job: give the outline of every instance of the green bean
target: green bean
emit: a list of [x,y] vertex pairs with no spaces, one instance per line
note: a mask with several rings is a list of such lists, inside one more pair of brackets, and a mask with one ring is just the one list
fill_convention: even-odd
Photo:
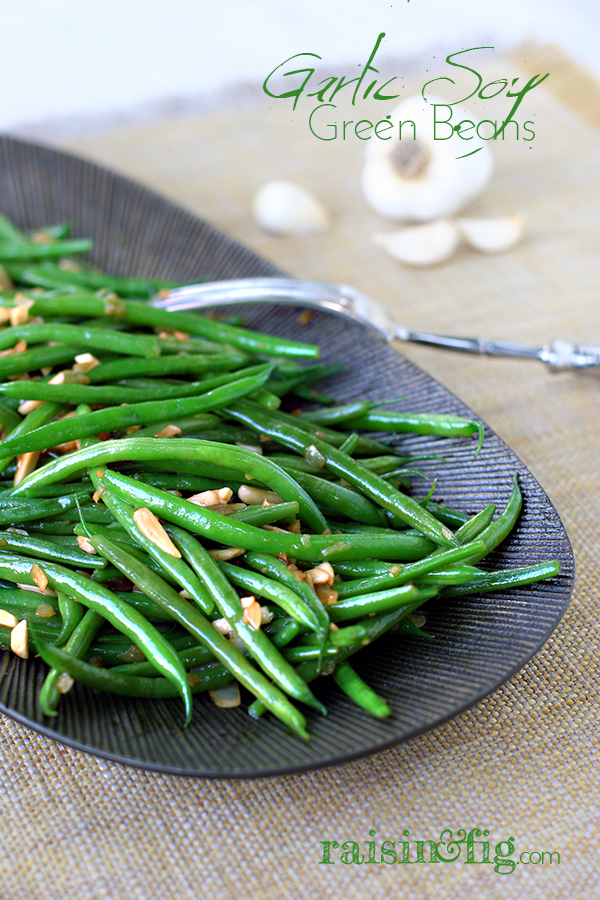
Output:
[[[154,699],[169,699],[178,695],[175,686],[165,678],[152,678],[127,674],[95,667],[37,638],[35,643],[39,654],[47,664],[63,670],[77,681],[93,689],[130,697]],[[192,672],[190,676],[190,693],[194,694],[202,691],[213,690],[230,682],[233,678],[226,668],[217,664],[210,664]]]
[[[169,440],[142,438],[127,441],[111,440],[98,445],[85,447],[52,462],[23,480],[13,491],[14,496],[30,488],[55,482],[70,476],[84,468],[122,460],[142,460],[155,461],[176,453],[178,466],[184,459],[199,460],[205,459],[213,470],[217,459],[229,468],[233,475],[241,474],[244,480],[266,480],[272,489],[285,500],[299,502],[300,515],[312,529],[320,533],[326,528],[327,523],[309,496],[277,465],[253,452],[216,443],[179,439],[175,442]],[[78,417],[68,420],[74,423],[74,433],[79,422],[89,416]],[[163,410],[167,403],[162,403]]]
[[326,711],[296,674],[293,668],[285,661],[260,628],[256,630],[244,617],[244,610],[237,594],[223,573],[198,541],[191,535],[181,529],[171,527],[171,533],[176,544],[201,579],[223,615],[227,620],[235,633],[242,641],[254,659],[282,690],[294,698],[316,709],[325,715]]
[[33,372],[44,367],[50,367],[67,363],[72,364],[76,356],[83,352],[82,348],[78,348],[61,344],[54,346],[42,346],[5,356],[0,359],[0,379],[5,379],[18,374]]
[[60,633],[56,639],[56,643],[61,645],[69,641],[71,636],[83,618],[86,611],[84,606],[76,600],[59,591],[57,595],[59,611],[62,619],[62,628]]
[[146,359],[120,358],[106,362],[93,368],[87,373],[91,383],[115,381],[133,376],[165,376],[191,373],[195,374],[210,373],[217,371],[228,372],[239,368],[248,362],[248,357],[240,354],[222,353],[218,355],[185,355],[163,356],[153,359]]
[[223,516],[207,508],[200,507],[189,501],[141,483],[115,472],[107,470],[102,477],[103,484],[113,492],[137,506],[144,506],[169,522],[224,544],[275,553],[285,553],[288,557],[306,560],[333,560],[338,558],[369,557],[378,554],[380,558],[405,559],[418,559],[430,552],[434,546],[431,542],[421,537],[398,532],[380,535],[358,534],[334,535],[314,535],[271,532],[233,520],[233,516]]
[[70,564],[86,568],[104,567],[106,563],[100,558],[91,556],[79,549],[60,544],[44,538],[26,535],[13,531],[0,532],[0,550],[7,550],[14,551],[27,556],[33,556],[40,559]]
[[28,241],[27,235],[16,226],[8,217],[1,213],[0,214],[0,241],[4,243],[12,243],[16,244],[29,242]]
[[40,266],[22,266],[12,265],[10,269],[13,276],[25,283],[48,288],[61,288],[74,285],[93,290],[104,289],[117,292],[122,297],[154,297],[160,290],[176,288],[179,283],[158,279],[147,279],[127,278],[91,271],[76,272],[63,270],[55,266],[50,267]]
[[[189,724],[193,713],[187,677],[176,653],[156,628],[128,603],[102,585],[93,582],[84,576],[54,563],[44,562],[40,567],[51,586],[99,613],[117,629],[128,636],[137,647],[151,658],[161,673],[176,685],[185,706],[185,725]],[[24,578],[25,583],[33,583],[30,574],[32,565],[30,559],[7,554],[0,557],[0,573],[13,572],[8,579]]]
[[337,601],[328,608],[328,613],[331,620],[336,623],[361,618],[386,611],[395,609],[402,606],[410,606],[414,601],[430,599],[438,593],[437,587],[427,587],[420,589],[411,584],[406,584],[376,593],[362,594]]
[[[117,521],[136,542],[138,546],[157,562],[163,572],[175,580],[178,585],[189,593],[202,611],[206,613],[211,613],[215,605],[205,588],[187,564],[181,559],[164,550],[140,530],[133,517],[134,509],[130,504],[115,496],[109,491],[103,491],[102,500]],[[92,477],[96,487],[99,483],[98,476],[93,472]]]
[[[92,609],[87,609],[65,644],[64,651],[71,656],[79,657],[85,655],[98,630],[102,625],[105,619]],[[65,670],[59,666],[49,671],[41,688],[38,700],[40,709],[43,715],[52,717],[56,715],[56,711],[61,695],[58,687],[59,679]],[[40,645],[40,639],[36,639],[36,651]]]
[[390,431],[394,433],[414,433],[447,437],[466,437],[475,434],[479,435],[479,450],[483,437],[483,428],[481,423],[460,416],[445,414],[420,413],[373,410],[352,419],[352,427],[375,431]]
[[5,261],[54,258],[74,254],[90,252],[93,243],[88,239],[55,240],[49,243],[40,243],[20,241],[12,243],[4,241],[0,242],[0,261]]
[[67,510],[73,509],[76,505],[75,494],[64,497],[45,500],[6,499],[2,498],[0,504],[0,526],[19,522],[26,522],[56,515]]
[[312,452],[320,457],[332,472],[358,488],[368,497],[376,502],[438,544],[446,546],[454,544],[454,539],[452,533],[414,500],[394,490],[378,476],[358,464],[355,460],[316,437],[309,437],[302,431],[289,425],[283,425],[271,419],[272,414],[266,414],[246,401],[227,406],[226,411],[245,424],[306,455]]
[[465,583],[459,585],[446,587],[442,593],[443,599],[482,593],[527,585],[547,578],[557,576],[560,572],[560,563],[556,560],[526,566],[510,568],[497,571],[478,573]]
[[173,328],[189,334],[199,335],[208,339],[228,344],[248,352],[269,356],[290,356],[296,358],[317,358],[320,350],[316,346],[282,339],[258,333],[211,319],[202,315],[169,311],[134,301],[105,301],[94,298],[78,298],[76,302],[67,297],[36,300],[31,311],[33,315],[79,315],[94,316],[111,315],[123,319],[132,324],[160,328]]
[[313,601],[308,603],[306,598],[287,584],[269,577],[264,574],[259,574],[225,562],[218,562],[219,567],[233,584],[246,590],[259,597],[263,597],[275,603],[290,616],[303,624],[316,633],[327,634],[329,630],[329,622],[323,617]]
[[388,521],[385,512],[357,491],[322,479],[313,474],[296,470],[292,472],[294,478],[317,503],[325,504],[329,508],[359,522],[374,525],[386,525]]
[[331,406],[325,409],[303,411],[302,415],[306,419],[318,425],[326,425],[335,427],[366,414],[379,404],[372,401],[354,401],[347,404]]
[[3,403],[0,402],[0,425],[3,430],[7,431],[11,431],[22,422],[22,418],[19,414]]
[[500,544],[509,535],[517,521],[522,507],[522,496],[518,482],[518,476],[516,473],[513,477],[513,490],[504,511],[498,518],[490,523],[479,535],[479,539],[485,543],[485,549],[464,560],[468,564],[475,564]]
[[229,517],[233,520],[256,526],[262,526],[270,524],[274,522],[285,521],[289,522],[293,521],[298,514],[299,510],[299,504],[295,501],[278,503],[265,507],[257,505],[251,505],[244,509],[231,513]]
[[129,356],[156,357],[160,356],[160,341],[154,336],[131,333],[122,333],[105,329],[96,329],[87,327],[55,323],[43,323],[45,324],[30,323],[12,327],[0,332],[0,351],[12,347],[20,340],[24,340],[27,344],[40,344],[50,341],[56,341],[67,345],[91,349],[104,350]]
[[185,601],[164,581],[141,564],[125,551],[115,548],[114,544],[104,537],[95,536],[90,539],[121,571],[126,570],[139,584],[140,589],[151,599],[165,609],[216,657],[246,687],[263,701],[267,707],[296,733],[307,739],[304,718],[292,705],[281,691],[269,682],[262,673],[258,672],[230,642],[219,633],[197,608]]
[[485,548],[484,541],[473,541],[468,544],[448,550],[433,553],[419,561],[400,566],[393,567],[385,573],[338,584],[336,588],[340,598],[347,598],[384,589],[397,587],[422,577],[433,571],[471,557]]
[[387,703],[363,680],[347,661],[342,661],[333,671],[332,676],[339,688],[359,706],[378,718],[388,718],[391,714],[391,710]]
[[[180,659],[186,670],[212,662],[216,662],[214,655],[207,649],[203,646],[197,645],[188,649],[179,651]],[[124,663],[111,667],[112,672],[134,675],[156,677],[157,673],[152,664],[147,661],[142,661],[135,663]]]
[[232,397],[239,396],[252,391],[266,379],[269,369],[264,372],[247,378],[243,377],[233,380],[229,384],[192,397],[157,401],[149,401],[94,411],[85,415],[65,419],[42,426],[32,432],[14,437],[9,437],[3,444],[3,452],[13,455],[43,449],[100,432],[118,430],[140,424],[144,425],[158,421],[170,415],[175,417],[201,413],[221,406],[230,402]]

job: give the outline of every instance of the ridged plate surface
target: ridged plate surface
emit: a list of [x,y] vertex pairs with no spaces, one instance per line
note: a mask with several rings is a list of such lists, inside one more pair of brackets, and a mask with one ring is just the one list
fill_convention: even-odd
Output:
[[[118,761],[168,773],[214,777],[255,777],[296,772],[342,762],[380,750],[428,730],[472,705],[516,672],[537,651],[555,627],[569,601],[574,575],[572,549],[559,517],[542,488],[506,444],[487,427],[484,448],[474,460],[474,441],[437,441],[434,448],[446,461],[422,463],[420,467],[438,475],[437,499],[470,514],[493,502],[501,509],[510,495],[512,475],[518,471],[525,501],[520,523],[508,541],[485,561],[484,566],[519,565],[558,557],[563,567],[560,577],[528,587],[443,603],[429,602],[426,627],[435,640],[387,636],[355,657],[356,668],[390,703],[394,716],[385,722],[372,719],[345,698],[330,678],[322,678],[314,689],[329,708],[327,719],[307,712],[311,741],[305,745],[270,716],[258,722],[248,717],[245,704],[234,710],[220,710],[202,696],[196,696],[194,722],[184,732],[179,702],[128,701],[76,686],[63,700],[58,718],[50,722],[39,715],[36,700],[46,669],[39,659],[22,660],[9,653],[0,655],[0,711],[55,740]],[[280,274],[276,268],[212,227],[139,185],[73,156],[4,137],[0,142],[0,209],[24,228],[71,220],[75,235],[94,237],[93,261],[107,271],[122,275],[155,276],[187,282]],[[412,409],[475,415],[443,386],[358,326],[327,314],[317,314],[305,328],[298,327],[298,309],[258,306],[242,310],[247,326],[320,344],[324,360],[345,360],[348,369],[327,388],[338,398],[406,396]],[[431,444],[431,439],[406,436],[401,443],[412,451]],[[426,490],[416,482],[415,493]]]

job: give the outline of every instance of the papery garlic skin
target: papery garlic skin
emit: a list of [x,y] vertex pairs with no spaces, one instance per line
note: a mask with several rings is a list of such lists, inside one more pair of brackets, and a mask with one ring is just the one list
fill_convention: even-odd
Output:
[[466,243],[479,251],[491,253],[505,251],[516,245],[522,238],[525,227],[524,219],[518,215],[508,217],[500,217],[480,219],[460,218],[456,219],[456,225]]
[[320,233],[329,228],[331,219],[329,212],[317,198],[301,186],[289,181],[280,180],[270,182],[261,187],[254,198],[252,209],[254,219],[263,230],[282,235],[304,237]]
[[435,265],[446,261],[455,253],[460,241],[460,235],[454,223],[447,219],[441,219],[436,222],[407,227],[394,232],[384,233],[377,233],[372,236],[373,242],[381,246],[392,256],[406,265],[421,266]]
[[[413,96],[401,102],[392,111],[390,121],[393,126],[389,140],[373,138],[369,141],[362,177],[362,188],[368,203],[380,214],[395,220],[423,222],[455,214],[483,191],[489,182],[493,169],[493,158],[485,140],[478,138],[473,128],[469,132],[471,139],[460,139],[454,135],[446,140],[434,138],[434,104],[444,105],[444,101],[436,97],[426,103],[421,96]],[[477,126],[478,122],[466,109],[452,105],[452,119],[448,126],[438,121],[439,134],[445,135],[451,125],[468,119]],[[416,140],[410,123],[403,125],[401,141],[398,136],[398,122],[415,122]],[[455,158],[475,150],[479,151],[460,159]]]

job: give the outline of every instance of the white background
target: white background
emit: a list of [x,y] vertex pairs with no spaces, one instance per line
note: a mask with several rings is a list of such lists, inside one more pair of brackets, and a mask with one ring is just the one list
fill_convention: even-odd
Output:
[[553,42],[600,77],[599,31],[600,3],[594,0],[336,0],[101,0],[0,0],[0,129],[78,114],[97,114],[131,109],[150,101],[204,94],[243,80],[261,81],[279,63],[296,52],[317,52],[327,64],[364,59],[381,30],[387,34],[382,50],[384,56],[437,57],[468,47],[491,43],[499,49],[527,40]]

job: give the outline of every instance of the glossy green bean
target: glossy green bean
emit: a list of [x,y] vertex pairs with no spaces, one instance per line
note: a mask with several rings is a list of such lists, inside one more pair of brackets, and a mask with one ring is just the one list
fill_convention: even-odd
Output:
[[160,356],[160,343],[157,337],[142,334],[126,333],[105,329],[96,329],[80,325],[72,325],[57,323],[29,323],[8,328],[0,332],[0,351],[14,346],[18,341],[23,340],[29,345],[55,341],[72,346],[90,349],[103,350],[128,356],[155,357]]
[[[82,618],[73,630],[64,647],[64,652],[70,656],[80,657],[84,656],[104,620],[98,613],[91,609],[87,609]],[[44,681],[38,699],[39,707],[43,715],[52,717],[56,715],[56,710],[60,700],[61,694],[58,688],[59,679],[65,670],[60,665],[56,668],[51,668]],[[36,640],[36,650],[39,646],[40,642]]]
[[[116,672],[112,669],[102,669],[85,662],[41,640],[36,640],[36,646],[40,656],[49,665],[67,672],[76,681],[93,689],[130,697],[153,699],[169,699],[177,695],[176,687],[165,678],[152,678],[127,674],[123,672]],[[190,673],[190,690],[191,694],[218,688],[230,682],[233,678],[229,671],[222,665],[211,663]]]
[[453,545],[454,535],[413,499],[396,491],[380,477],[361,466],[352,458],[314,436],[308,437],[303,430],[271,420],[272,413],[267,414],[246,401],[234,403],[225,408],[227,412],[250,427],[305,455],[314,452],[320,456],[331,471],[358,489],[367,496],[419,531],[426,537],[443,546]]
[[104,485],[118,495],[139,507],[146,507],[167,521],[224,544],[277,554],[284,553],[289,557],[307,560],[327,560],[370,557],[377,555],[381,558],[402,559],[420,559],[434,548],[432,542],[415,535],[407,535],[401,532],[379,535],[362,534],[314,535],[273,532],[235,521],[232,516],[223,516],[207,508],[202,508],[187,500],[141,483],[118,473],[107,470],[102,479]]
[[[58,404],[52,403],[44,403],[26,415],[12,430],[7,439],[20,437],[42,426],[61,410],[62,407]],[[5,470],[13,457],[14,456],[10,455],[0,459],[0,472]],[[3,449],[5,445],[5,440],[2,444]]]
[[293,668],[286,662],[261,629],[257,629],[245,619],[242,605],[239,597],[221,570],[202,546],[192,535],[179,528],[171,528],[170,532],[176,545],[201,579],[223,615],[227,620],[235,633],[242,641],[250,654],[263,670],[279,687],[293,698],[316,709],[325,715],[326,711],[296,674]]
[[28,556],[32,556],[38,559],[53,561],[85,568],[103,567],[107,564],[101,559],[90,555],[77,548],[72,547],[49,540],[42,537],[27,535],[14,531],[0,532],[0,550],[9,550]]
[[438,593],[437,587],[425,587],[420,589],[411,584],[406,584],[374,593],[362,594],[340,600],[328,607],[328,613],[331,620],[336,623],[357,619],[405,606],[410,606],[416,601],[430,599]]
[[257,353],[264,356],[290,356],[296,358],[318,358],[319,350],[317,346],[282,339],[262,334],[214,320],[199,314],[168,311],[142,303],[127,300],[118,302],[98,300],[94,298],[78,299],[75,303],[68,298],[37,299],[32,310],[33,315],[74,315],[96,316],[111,315],[123,319],[132,324],[156,328],[173,328],[189,334],[198,335],[221,343],[226,343],[252,353]]
[[560,563],[556,560],[552,560],[527,566],[510,568],[491,572],[484,572],[474,575],[472,579],[462,584],[445,588],[442,593],[443,599],[489,592],[523,586],[558,575],[560,571]]
[[460,547],[433,553],[419,561],[393,567],[385,573],[348,582],[343,582],[337,585],[338,596],[343,599],[399,586],[424,576],[433,571],[471,557],[485,548],[484,541],[474,541]]
[[[208,614],[213,610],[214,604],[210,596],[195,574],[183,560],[165,551],[140,530],[135,521],[133,515],[135,511],[132,506],[109,491],[103,491],[102,500],[114,518],[143,551],[153,558],[162,570],[183,589],[187,591],[203,612]],[[91,472],[91,476],[97,488],[99,484],[99,479],[95,472]]]
[[39,243],[26,241],[12,242],[0,241],[0,261],[6,261],[55,258],[74,254],[87,253],[92,249],[92,242],[88,239],[67,239],[44,243]]
[[224,573],[229,581],[258,597],[262,597],[276,604],[293,618],[317,633],[328,633],[329,624],[321,615],[314,602],[308,603],[305,597],[288,585],[280,581],[226,562],[218,562],[219,567]]
[[9,437],[3,444],[3,453],[14,455],[55,446],[62,443],[103,432],[123,429],[140,424],[145,425],[171,416],[178,417],[209,411],[231,402],[231,398],[251,392],[265,380],[268,374],[268,369],[264,372],[247,378],[243,377],[232,380],[229,384],[192,397],[157,401],[149,401],[94,411],[84,415],[68,418],[39,427],[35,431],[15,437]]
[[11,431],[22,422],[22,418],[19,414],[4,403],[0,402],[0,426],[3,431]]
[[257,671],[235,647],[214,628],[197,607],[184,600],[165,582],[141,564],[125,551],[115,548],[106,538],[95,536],[91,540],[122,572],[125,568],[135,580],[140,579],[140,587],[147,596],[165,609],[216,657],[241,683],[262,700],[269,709],[296,733],[307,739],[304,717],[293,706],[279,688],[271,684],[263,674]]
[[[186,460],[198,461],[205,459],[213,469],[217,460],[227,466],[234,477],[241,474],[244,481],[255,480],[264,481],[285,500],[299,503],[301,517],[312,529],[320,533],[327,527],[327,523],[313,501],[288,474],[270,460],[250,451],[213,442],[204,442],[187,439],[179,439],[175,442],[167,439],[139,438],[126,441],[113,440],[86,447],[51,462],[26,478],[11,492],[15,496],[30,488],[53,483],[71,476],[85,468],[123,460],[131,460],[155,462],[169,456],[176,456],[179,464]],[[79,416],[68,421],[78,423]]]
[[123,297],[154,297],[160,290],[175,288],[179,283],[158,279],[125,278],[88,270],[77,272],[63,270],[56,266],[19,266],[13,264],[10,268],[12,276],[25,283],[48,288],[60,288],[76,286],[82,289],[88,288],[93,291],[103,289],[114,291]]
[[366,683],[350,665],[348,661],[344,660],[336,666],[332,674],[333,679],[343,692],[358,705],[377,718],[388,718],[391,714],[391,710],[387,703]]
[[[42,562],[40,567],[47,578],[49,585],[99,613],[118,630],[127,635],[136,646],[152,659],[162,674],[176,685],[185,707],[185,723],[189,725],[192,715],[191,698],[186,674],[175,651],[154,626],[129,604],[104,586],[93,582],[84,576],[52,562]],[[0,556],[0,572],[4,577],[8,569],[12,573],[8,580],[23,580],[27,583],[33,583],[30,573],[32,564],[30,559],[9,554]]]
[[80,603],[67,595],[59,591],[57,595],[59,611],[62,619],[62,628],[60,633],[56,639],[57,644],[62,645],[69,641],[71,636],[83,618],[86,611],[84,606]]

